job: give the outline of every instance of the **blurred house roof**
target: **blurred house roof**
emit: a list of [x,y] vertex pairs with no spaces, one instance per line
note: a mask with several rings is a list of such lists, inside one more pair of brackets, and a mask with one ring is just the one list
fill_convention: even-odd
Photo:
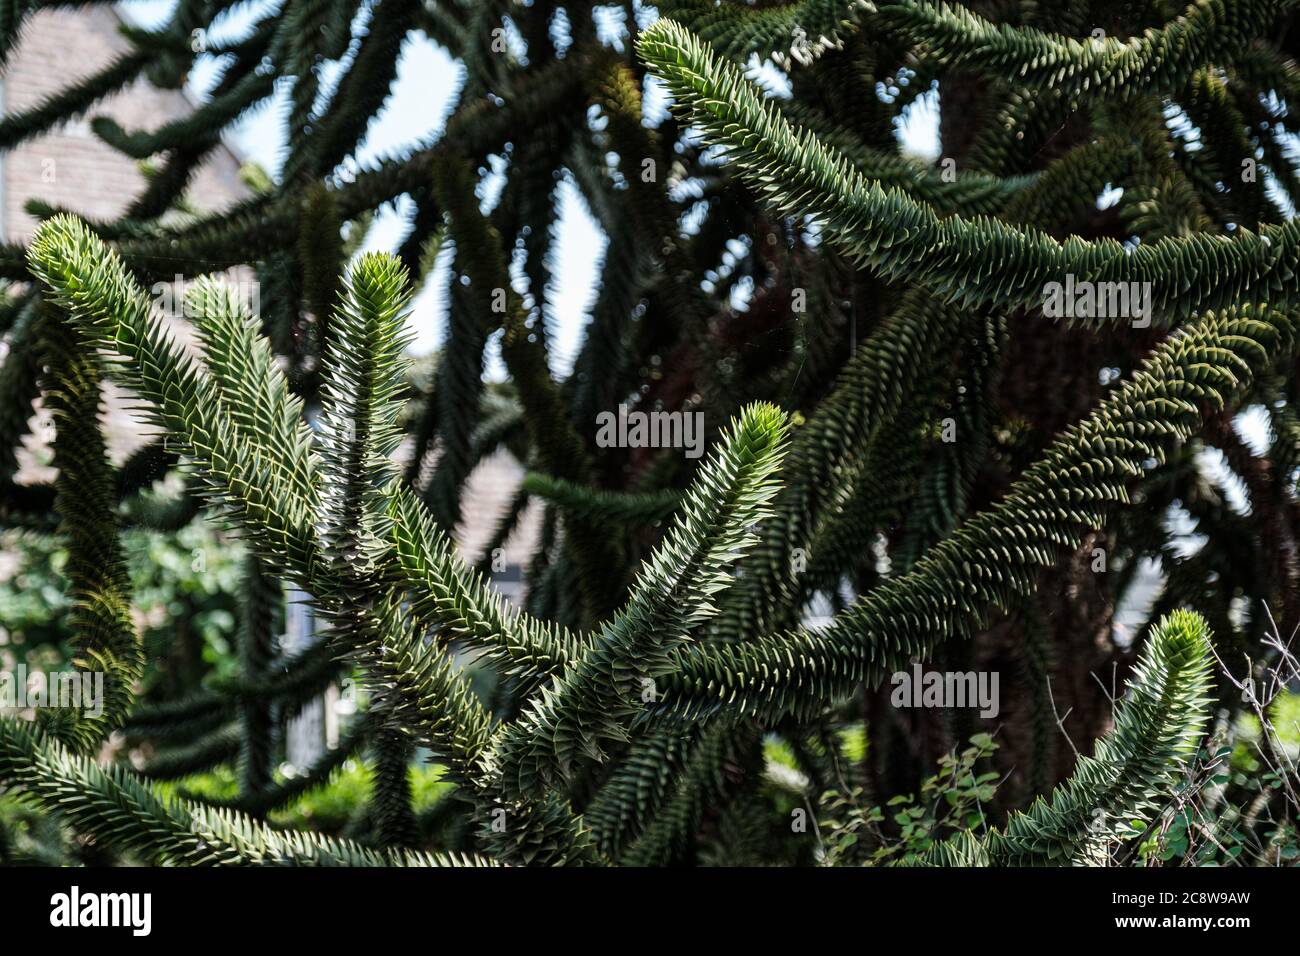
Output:
[[[95,104],[84,118],[65,124],[24,143],[0,157],[0,239],[21,241],[29,238],[37,223],[23,206],[34,197],[93,219],[112,219],[121,215],[146,184],[138,162],[109,147],[92,132],[89,119],[101,115],[115,119],[126,131],[152,130],[193,113],[197,105],[185,89],[159,90],[140,77],[122,91]],[[7,115],[28,110],[80,79],[102,69],[131,46],[118,30],[123,21],[112,5],[94,5],[76,9],[57,9],[37,11],[26,20],[19,41],[0,74],[0,104]],[[239,176],[242,159],[228,142],[221,143],[195,173],[186,198],[200,210],[219,210],[247,197],[249,191]]]
[[[37,223],[23,207],[33,197],[95,219],[109,220],[121,215],[146,184],[138,164],[99,140],[84,118],[33,139],[0,157],[0,238],[19,241],[29,238]],[[123,21],[112,5],[42,11],[30,16],[0,78],[3,111],[9,114],[29,109],[81,76],[96,72],[130,46],[117,30]],[[490,541],[522,480],[523,470],[510,453],[501,450],[481,463],[467,482],[456,540],[467,559],[476,560]],[[121,92],[94,105],[88,116],[109,115],[127,130],[152,129],[192,113],[198,104],[183,90],[159,90],[142,77]],[[220,210],[246,198],[249,192],[239,175],[242,158],[228,142],[215,150],[194,177],[187,198],[198,210]],[[111,458],[118,463],[151,438],[129,411],[129,398],[111,386],[105,392],[105,434]],[[535,504],[526,511],[503,549],[506,565],[526,565],[538,540],[540,509]],[[50,481],[55,476],[39,446],[47,430],[36,428],[26,441],[18,482]],[[170,321],[180,340],[188,343],[192,336],[182,319]]]

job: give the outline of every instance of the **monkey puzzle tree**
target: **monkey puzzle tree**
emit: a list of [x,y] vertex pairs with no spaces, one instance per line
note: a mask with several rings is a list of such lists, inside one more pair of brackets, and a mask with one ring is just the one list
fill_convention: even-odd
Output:
[[[549,3],[283,2],[267,7],[242,39],[206,48],[223,66],[211,97],[192,117],[145,132],[91,124],[115,148],[159,165],[120,220],[87,223],[50,207],[30,248],[5,248],[4,513],[12,523],[62,522],[81,667],[105,672],[107,708],[96,720],[65,710],[0,723],[0,782],[128,856],[158,862],[545,863],[810,862],[819,843],[790,820],[834,788],[880,803],[917,787],[926,766],[978,728],[963,710],[893,708],[888,679],[917,658],[943,670],[1004,673],[994,831],[961,825],[912,860],[996,865],[1094,860],[1135,820],[1155,822],[1206,731],[1209,656],[1263,658],[1271,611],[1285,632],[1298,624],[1294,301],[1300,293],[1288,107],[1295,77],[1290,2],[1191,3],[665,2],[651,8]],[[247,541],[240,677],[161,703],[134,700],[144,666],[117,534],[160,464],[179,471],[200,511],[165,501],[155,522],[222,521]],[[10,147],[94,106],[138,76],[176,85],[195,62],[193,31],[217,23],[229,4],[181,1],[166,29],[128,32],[132,52],[33,111],[4,118],[0,142]],[[213,216],[176,215],[191,177],[228,124],[287,88],[286,157],[277,181],[253,199]],[[456,106],[439,137],[356,171],[348,168],[395,80],[404,43],[442,45],[464,68]],[[557,189],[571,182],[609,240],[572,372],[553,372],[555,297]],[[342,743],[296,778],[274,773],[277,726],[331,684],[356,678],[369,693]],[[351,838],[270,826],[261,818],[327,782],[354,755],[371,761],[367,825]],[[474,569],[451,545],[473,468],[504,446],[530,470]],[[200,355],[173,342],[145,293],[163,261],[191,275],[248,266],[261,282],[257,315],[219,281],[194,283],[187,301]],[[94,750],[109,731],[152,743],[157,777],[238,765],[237,794],[175,798]],[[407,301],[426,283],[443,281],[448,330],[431,386],[412,390],[404,356]],[[103,378],[137,395],[161,438],[112,473],[97,422]],[[534,501],[543,515],[522,609],[505,604],[482,573]],[[709,436],[704,456],[610,436],[600,422],[643,413],[692,415]],[[16,485],[13,453],[39,394],[56,418],[54,486]],[[351,256],[348,242],[377,208],[405,195],[413,213],[396,254]],[[308,596],[328,629],[307,651],[279,652],[274,636],[286,585]],[[895,127],[929,105],[937,108],[940,155],[930,164],[900,150]],[[408,769],[417,754],[438,762],[452,791],[429,812],[415,812]],[[1131,689],[1115,711],[1096,677],[1123,668]],[[510,387],[483,386],[484,357],[498,346]],[[1243,408],[1269,425],[1263,448],[1237,430]],[[4,50],[34,4],[8,6]],[[668,93],[671,114],[644,109],[649,88]],[[808,620],[815,600],[831,605],[828,624]],[[1057,741],[1091,741],[1083,758]]]

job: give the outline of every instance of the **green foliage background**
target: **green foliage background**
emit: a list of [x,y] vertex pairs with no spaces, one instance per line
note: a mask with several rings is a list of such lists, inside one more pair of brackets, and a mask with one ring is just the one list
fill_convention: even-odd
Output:
[[[0,856],[9,861],[388,865],[527,864],[1293,865],[1297,857],[1296,627],[1300,625],[1300,431],[1295,412],[1300,185],[1289,106],[1300,88],[1291,0],[708,3],[626,4],[282,0],[230,43],[195,43],[228,12],[222,0],[182,0],[161,30],[123,29],[129,49],[103,71],[0,123],[0,147],[12,148],[75,116],[150,173],[117,220],[89,223],[37,201],[34,241],[1,247],[0,516],[30,565],[0,591],[0,619],[13,640],[108,676],[104,718],[63,711],[0,718]],[[438,43],[460,62],[464,79],[442,135],[361,169],[348,167],[389,92],[406,42]],[[185,191],[226,127],[268,100],[289,89],[284,168],[231,210],[196,214]],[[573,372],[554,367],[556,213],[559,182],[574,186],[609,239]],[[93,115],[102,98],[142,76],[164,88],[182,84],[200,52],[221,58],[213,96],[191,116],[148,131]],[[1000,672],[1003,713],[983,725],[969,710],[892,708],[888,677],[918,658],[935,670]],[[530,471],[481,554],[459,555],[452,543],[473,469],[503,448]],[[677,449],[601,448],[597,418],[622,406],[703,416],[709,453],[697,462]],[[260,285],[256,316],[220,281],[194,282],[186,302],[199,355],[173,341],[146,290],[181,267],[189,277],[234,268]],[[1148,288],[1151,315],[1043,316],[1045,288],[1068,279]],[[283,764],[284,726],[333,687],[348,703],[339,743],[308,768]],[[135,396],[155,440],[114,469],[99,424],[105,378]],[[435,367],[407,361],[410,296],[441,281],[448,331]],[[503,603],[490,576],[531,504],[541,513],[522,609]],[[14,480],[37,399],[54,420],[53,484]],[[924,102],[937,104],[942,155],[931,165],[898,149],[896,127]],[[394,254],[356,254],[375,211],[403,196],[414,212]],[[324,628],[314,647],[283,647],[287,601],[307,599]],[[38,3],[0,3],[0,55],[8,55]],[[484,384],[485,362],[499,354],[509,384]],[[1262,442],[1243,438],[1241,412],[1266,425]],[[668,95],[668,116],[644,107],[651,92]],[[196,547],[209,557],[202,573],[184,570]]]

